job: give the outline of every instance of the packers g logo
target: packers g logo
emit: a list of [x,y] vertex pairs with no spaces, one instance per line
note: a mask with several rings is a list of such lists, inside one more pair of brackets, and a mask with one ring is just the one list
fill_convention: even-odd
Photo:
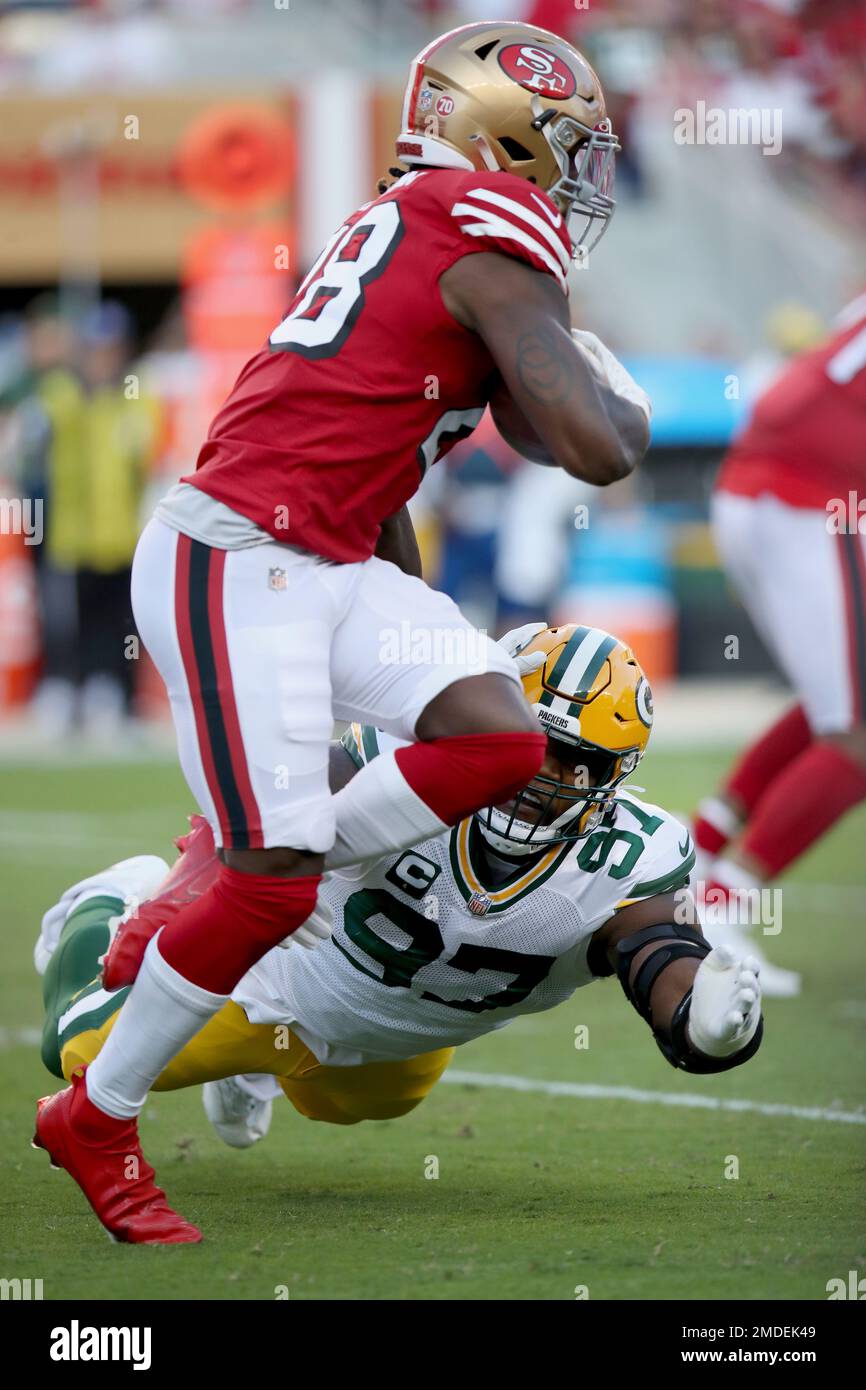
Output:
[[645,726],[651,728],[653,720],[653,701],[651,689],[647,680],[642,677],[636,693],[636,705],[638,717]]
[[554,53],[546,49],[527,45],[511,44],[499,51],[498,58],[499,64],[509,77],[523,87],[534,92],[542,92],[552,99],[565,100],[574,95],[576,88],[576,79],[568,65]]

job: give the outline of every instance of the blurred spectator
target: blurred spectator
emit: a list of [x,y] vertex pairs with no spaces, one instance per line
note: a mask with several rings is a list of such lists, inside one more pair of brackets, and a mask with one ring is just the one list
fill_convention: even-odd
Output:
[[652,682],[668,679],[676,672],[676,610],[670,554],[670,535],[661,510],[644,502],[641,484],[634,476],[612,487],[598,491],[588,511],[586,528],[574,532],[564,593],[553,609],[555,623],[578,621],[617,633],[635,652]]
[[62,729],[78,717],[85,726],[105,733],[130,710],[135,650],[129,643],[135,632],[129,601],[131,562],[140,527],[140,503],[148,469],[159,439],[159,409],[154,399],[141,392],[138,376],[129,371],[131,327],[126,310],[118,303],[107,302],[88,313],[78,332],[75,369],[59,366],[40,377],[35,397],[44,422],[44,464],[45,536],[41,590],[46,658],[45,676],[36,698],[36,713],[46,727]]
[[457,445],[440,466],[443,470],[439,502],[441,529],[440,565],[436,584],[453,598],[478,626],[489,628],[495,623],[494,597],[491,586],[491,575],[495,566],[499,529],[509,475],[520,463],[519,458],[499,436],[487,412],[471,438]]
[[[46,292],[30,302],[24,316],[16,369],[5,384],[0,403],[8,411],[11,423],[3,470],[12,473],[19,495],[42,505],[43,537],[51,505],[49,462],[51,431],[41,395],[45,384],[70,370],[74,341],[73,327],[56,294]],[[47,710],[50,705],[71,707],[71,686],[67,674],[74,669],[77,620],[77,601],[74,575],[64,567],[54,563],[47,544],[33,546],[29,553],[35,566],[42,654],[42,671]]]

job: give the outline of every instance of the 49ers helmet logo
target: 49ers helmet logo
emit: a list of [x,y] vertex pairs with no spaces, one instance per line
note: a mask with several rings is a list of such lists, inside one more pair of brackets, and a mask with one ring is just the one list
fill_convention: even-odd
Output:
[[512,44],[500,50],[498,57],[499,64],[510,78],[525,88],[559,100],[566,100],[576,92],[576,79],[568,65],[552,51],[535,46]]

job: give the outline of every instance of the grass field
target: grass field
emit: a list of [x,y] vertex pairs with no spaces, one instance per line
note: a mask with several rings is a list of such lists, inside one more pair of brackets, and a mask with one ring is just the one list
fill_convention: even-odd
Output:
[[[171,857],[170,838],[182,828],[189,800],[176,769],[162,764],[64,768],[45,764],[0,769],[0,816],[4,921],[0,1046],[2,1106],[2,1277],[43,1278],[45,1298],[273,1299],[282,1288],[293,1299],[573,1299],[579,1285],[594,1299],[824,1299],[828,1280],[866,1267],[863,1203],[866,1125],[777,1113],[698,1109],[443,1083],[418,1110],[401,1120],[344,1128],[313,1124],[279,1104],[269,1139],[246,1154],[227,1150],[212,1136],[196,1092],[160,1095],[148,1104],[141,1126],[146,1152],[178,1208],[206,1231],[201,1248],[133,1249],[109,1244],[72,1182],[29,1147],[35,1097],[59,1084],[43,1072],[31,1034],[41,1025],[39,986],[30,958],[39,915],[68,883],[120,857],[147,850]],[[718,1078],[687,1077],[670,1069],[613,981],[583,991],[560,1010],[530,1018],[460,1051],[454,1066],[462,1071],[728,1098],[788,1106],[859,1112],[866,1092],[862,1039],[866,1022],[866,814],[861,808],[800,865],[785,885],[783,933],[766,939],[767,954],[805,975],[804,999],[767,1004],[765,1045],[751,1064]],[[687,810],[725,766],[723,755],[651,753],[640,771],[650,799]],[[575,1025],[589,1025],[589,1049],[574,1050]],[[425,1162],[436,1155],[439,1180],[425,1179]]]

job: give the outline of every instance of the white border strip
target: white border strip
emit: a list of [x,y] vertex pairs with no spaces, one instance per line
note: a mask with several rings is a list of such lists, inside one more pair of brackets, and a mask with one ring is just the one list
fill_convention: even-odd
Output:
[[716,1098],[692,1093],[655,1092],[624,1086],[608,1086],[596,1084],[539,1080],[511,1075],[448,1069],[442,1076],[442,1081],[457,1085],[469,1085],[589,1100],[616,1100],[673,1107],[749,1113],[866,1126],[866,1111],[859,1112],[758,1102],[741,1099]]

